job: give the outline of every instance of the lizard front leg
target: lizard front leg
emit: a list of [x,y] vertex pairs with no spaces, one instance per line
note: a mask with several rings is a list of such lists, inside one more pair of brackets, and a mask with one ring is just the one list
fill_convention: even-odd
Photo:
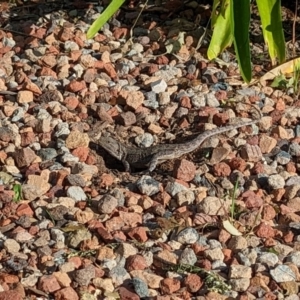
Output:
[[158,155],[154,155],[151,160],[149,165],[149,169],[148,167],[149,172],[152,172],[156,167],[158,163],[159,157]]

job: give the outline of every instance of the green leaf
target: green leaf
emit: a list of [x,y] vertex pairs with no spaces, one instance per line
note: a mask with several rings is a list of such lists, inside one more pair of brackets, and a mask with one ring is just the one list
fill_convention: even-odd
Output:
[[287,86],[288,82],[286,78],[283,74],[276,76],[271,84],[271,87],[282,89],[285,89]]
[[249,35],[250,13],[250,0],[230,0],[231,14],[231,22],[233,37],[234,45],[238,62],[240,69],[241,74],[245,82],[250,83],[252,75],[251,68],[251,61],[250,48]]
[[176,40],[172,39],[167,40],[165,44],[166,49],[166,53],[170,53],[168,54],[174,53],[178,53],[182,47],[185,43],[184,38],[185,32],[181,32],[178,34],[178,38]]
[[268,46],[269,54],[271,58],[273,66],[276,62],[277,57],[280,63],[285,62],[285,43],[283,30],[282,26],[281,9],[281,0],[256,0],[262,24],[263,35],[265,41]]
[[14,194],[13,201],[15,202],[19,202],[21,199],[22,188],[20,184],[14,184],[13,187]]
[[229,47],[232,43],[231,25],[230,24],[231,19],[230,15],[231,15],[230,5],[230,0],[223,0],[219,13],[217,15],[216,8],[218,1],[214,2],[214,6],[212,18],[213,32],[210,44],[208,50],[207,55],[210,60],[215,59],[225,48]]
[[126,0],[112,0],[112,1],[97,20],[95,20],[89,29],[87,33],[87,38],[89,39],[95,36],[95,35],[102,27],[112,16],[122,5],[125,1]]

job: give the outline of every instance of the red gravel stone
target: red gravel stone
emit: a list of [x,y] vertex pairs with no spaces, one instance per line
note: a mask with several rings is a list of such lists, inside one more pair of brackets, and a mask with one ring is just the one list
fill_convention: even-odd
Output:
[[79,300],[79,298],[77,294],[74,289],[70,287],[66,287],[58,291],[54,294],[56,300]]
[[19,280],[18,276],[10,274],[4,273],[0,273],[0,280],[8,284],[14,284],[19,282]]
[[131,255],[133,256],[129,256],[126,261],[126,268],[129,272],[133,270],[143,270],[147,268],[148,266],[144,257],[140,255]]
[[219,235],[219,239],[218,239],[221,243],[225,243],[231,238],[231,234],[226,231],[225,229],[221,229]]
[[74,96],[68,96],[70,97],[66,97],[64,101],[64,105],[70,110],[74,110],[78,106],[79,102],[78,98]]
[[190,124],[186,118],[182,118],[184,119],[180,120],[178,124],[180,128],[185,129],[183,128],[187,128],[191,125]]
[[162,293],[165,294],[172,294],[180,289],[180,281],[178,279],[172,278],[164,278],[160,283],[160,288]]
[[20,295],[22,294],[16,291],[10,290],[11,291],[6,291],[0,292],[0,299],[3,300],[22,300],[24,299],[23,295]]
[[215,176],[222,177],[227,177],[231,174],[231,170],[228,164],[224,163],[225,162],[221,162],[216,164],[213,166],[213,171]]
[[113,175],[111,174],[103,173],[100,177],[100,185],[102,188],[106,188],[111,186],[114,183],[115,179]]
[[281,201],[281,200],[284,195],[286,191],[284,188],[279,188],[281,189],[277,189],[272,191],[272,195],[274,196],[273,201],[277,202]]
[[270,205],[266,205],[266,207],[265,205],[262,212],[262,216],[263,220],[268,221],[273,220],[276,216],[277,214],[274,208]]
[[188,96],[184,96],[180,98],[180,106],[183,107],[190,109],[192,107],[190,98]]
[[52,293],[60,289],[60,286],[55,276],[51,275],[43,275],[39,280],[39,281],[38,285],[41,290],[47,293]]
[[217,125],[218,126],[224,125],[227,121],[228,121],[229,117],[227,113],[217,113],[213,115],[213,123]]
[[121,287],[117,289],[119,294],[120,300],[140,300],[140,297],[136,294],[125,287]]
[[288,244],[293,242],[294,237],[294,233],[293,232],[289,230],[288,232],[284,234],[283,238],[284,242]]
[[33,213],[34,214],[30,206],[26,203],[23,203],[19,205],[17,209],[17,212],[16,212],[18,216],[22,216],[24,215],[28,216],[33,217]]
[[79,81],[74,80],[72,81],[71,81],[67,87],[67,89],[71,92],[79,92],[84,89],[86,88],[86,84],[83,80]]
[[183,159],[181,160],[177,160],[175,163],[174,167],[173,176],[178,179],[181,180],[188,182],[192,180],[194,178],[196,169],[195,165],[191,162],[187,160]]
[[89,148],[85,147],[78,147],[72,151],[72,154],[77,157],[78,157],[80,162],[85,162],[88,156],[89,152]]
[[262,222],[256,229],[255,231],[257,236],[263,238],[271,238],[275,237],[275,232],[273,228],[269,225]]
[[103,68],[104,70],[108,75],[110,77],[113,79],[117,77],[117,74],[112,64],[111,63],[107,63],[105,64],[104,64]]
[[119,119],[120,124],[125,125],[123,126],[128,126],[132,125],[136,123],[136,115],[132,112],[128,111],[128,112],[121,113]]
[[129,230],[128,235],[131,239],[136,240],[140,242],[145,242],[149,239],[148,238],[145,227],[137,227]]
[[34,151],[29,148],[24,148],[16,150],[14,158],[15,158],[16,165],[20,168],[27,166],[29,166],[36,158]]
[[184,279],[184,283],[187,288],[188,291],[192,293],[197,293],[195,292],[199,291],[203,284],[203,282],[201,278],[196,274],[190,274]]
[[237,157],[232,158],[229,162],[229,166],[230,166],[232,170],[240,170],[238,171],[242,172],[246,169],[247,165],[245,161],[241,158]]
[[242,197],[245,203],[246,207],[250,209],[253,208],[258,208],[262,206],[263,204],[263,200],[257,195],[252,191],[250,190],[242,194]]
[[289,162],[286,166],[286,171],[289,173],[296,173],[297,169],[296,170],[295,163],[293,162]]

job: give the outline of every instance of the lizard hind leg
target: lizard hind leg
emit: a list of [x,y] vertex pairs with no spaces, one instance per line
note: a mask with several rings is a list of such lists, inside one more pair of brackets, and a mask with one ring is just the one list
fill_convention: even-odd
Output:
[[122,162],[126,172],[130,173],[131,171],[130,165],[126,160],[122,160]]

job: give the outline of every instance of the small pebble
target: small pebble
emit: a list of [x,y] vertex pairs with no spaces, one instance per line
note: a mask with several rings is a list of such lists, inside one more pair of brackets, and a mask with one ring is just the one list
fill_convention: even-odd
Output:
[[159,182],[158,182],[151,177],[152,176],[143,175],[136,183],[137,187],[141,193],[142,194],[150,196],[155,194],[159,192]]

